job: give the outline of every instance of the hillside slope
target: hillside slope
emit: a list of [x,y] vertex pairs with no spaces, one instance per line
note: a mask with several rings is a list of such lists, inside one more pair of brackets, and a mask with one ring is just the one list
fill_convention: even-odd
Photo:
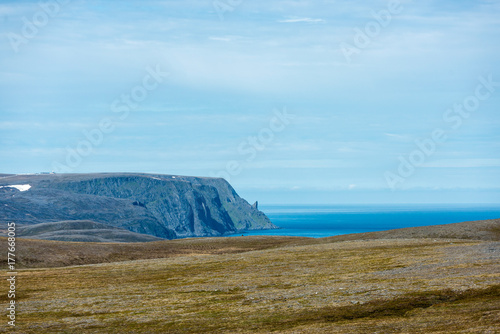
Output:
[[[91,264],[95,264],[150,259],[156,259],[192,255],[196,256],[200,255],[235,254],[251,251],[268,249],[286,246],[308,244],[316,239],[294,237],[251,236],[245,237],[192,238],[151,242],[123,243],[96,243],[41,240],[18,238],[16,242],[16,268],[49,268]],[[0,269],[7,269],[7,257],[0,257]],[[7,248],[7,237],[0,237],[0,247]]]
[[341,235],[325,238],[325,240],[332,241],[367,240],[378,239],[396,239],[419,238],[441,238],[464,239],[491,241],[500,241],[500,219],[490,219],[492,220],[473,221],[449,224],[426,226],[404,228],[384,231]]
[[[433,238],[444,240],[456,239],[460,240],[469,239],[476,241],[500,241],[500,219],[492,220],[471,222],[394,230],[378,232],[346,235],[318,239],[301,237],[271,236],[257,236],[214,238],[199,238],[171,240],[143,243],[95,243],[89,244],[83,243],[39,240],[17,239],[17,265],[24,268],[47,267],[54,267],[147,259],[164,258],[182,255],[195,254],[215,254],[236,253],[280,247],[291,246],[321,245],[349,241],[360,241],[390,239],[421,239],[433,242]],[[7,248],[7,241],[6,237],[0,237],[0,247]],[[0,258],[0,268],[5,268],[8,260]],[[469,231],[468,237],[465,239],[461,231]],[[437,236],[436,231],[443,231]],[[417,237],[415,229],[419,232]]]
[[43,223],[21,227],[16,230],[16,236],[22,238],[49,240],[80,242],[144,242],[159,241],[163,239],[154,236],[132,232],[124,229],[90,221],[61,221],[63,222]]
[[100,174],[76,174],[20,175],[0,177],[0,223],[14,222],[19,225],[26,225],[71,220],[87,220],[122,228],[131,231],[170,239],[182,237],[203,236],[217,236],[242,230],[267,229],[276,228],[264,214],[239,197],[232,187],[224,179],[128,173],[104,173]]

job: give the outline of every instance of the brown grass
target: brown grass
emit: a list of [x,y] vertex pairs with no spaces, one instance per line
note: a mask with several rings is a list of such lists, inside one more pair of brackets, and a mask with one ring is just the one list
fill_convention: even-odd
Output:
[[[68,242],[28,239],[17,238],[16,244],[17,268],[42,268],[103,263],[108,263],[144,259],[166,258],[184,255],[200,255],[236,253],[273,248],[288,245],[303,244],[309,242],[315,243],[314,239],[293,237],[264,237],[256,236],[252,237],[210,238],[194,238],[142,243],[102,243]],[[0,236],[0,249],[7,249],[7,238]],[[7,261],[5,257],[0,258],[0,268],[7,268]]]
[[[250,251],[297,245],[313,245],[346,241],[392,239],[412,238],[416,239],[435,238],[440,239],[445,238],[500,241],[500,219],[481,221],[400,229],[388,231],[343,235],[320,239],[289,237],[260,236],[228,238],[196,238],[144,243],[98,243],[64,242],[39,240],[17,239],[17,268],[41,268],[103,263],[144,259],[167,258],[185,255],[204,255],[244,253]],[[8,240],[4,237],[0,237],[0,249],[6,249]],[[6,268],[6,257],[0,257],[0,268]]]
[[[293,239],[296,244],[286,245],[292,240],[278,239],[285,244],[278,247],[274,238],[235,238],[215,241],[194,239],[179,241],[184,247],[191,242],[196,252],[164,258],[57,268],[21,269],[18,275],[18,332],[27,333],[328,333],[385,333],[492,332],[500,326],[499,270],[497,254],[484,252],[499,245],[468,241],[430,240],[381,240],[312,244],[300,245],[304,240]],[[5,322],[0,324],[0,331],[7,329]],[[219,253],[199,255],[206,251]],[[262,248],[250,252],[251,247]]]

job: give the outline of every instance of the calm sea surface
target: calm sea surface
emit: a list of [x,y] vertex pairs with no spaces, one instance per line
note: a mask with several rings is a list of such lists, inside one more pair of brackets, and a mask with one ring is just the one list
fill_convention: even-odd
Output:
[[377,231],[408,227],[435,225],[496,218],[500,218],[500,205],[420,205],[376,205],[300,206],[290,206],[280,205],[258,207],[270,218],[273,223],[282,228],[277,230],[254,231],[236,234],[230,236],[253,235],[268,235],[301,236],[318,238],[344,234]]

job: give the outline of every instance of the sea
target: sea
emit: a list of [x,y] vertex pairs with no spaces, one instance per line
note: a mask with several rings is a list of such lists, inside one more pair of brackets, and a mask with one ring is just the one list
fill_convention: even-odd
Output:
[[259,207],[279,229],[242,232],[228,236],[255,235],[294,236],[319,238],[345,234],[379,231],[408,227],[438,225],[470,221],[500,218],[500,205],[486,204],[413,204],[387,205],[271,205]]

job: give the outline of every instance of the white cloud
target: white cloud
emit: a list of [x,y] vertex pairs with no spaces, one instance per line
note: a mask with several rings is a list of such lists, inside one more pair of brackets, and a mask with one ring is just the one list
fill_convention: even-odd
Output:
[[228,42],[232,41],[232,38],[228,37],[220,37],[213,36],[209,37],[210,40],[219,41]]
[[390,138],[395,140],[402,141],[407,141],[411,138],[407,135],[403,135],[390,133],[385,133],[383,134]]
[[432,168],[468,168],[491,167],[500,167],[500,159],[441,159],[443,160],[438,160],[424,164],[423,167]]
[[353,167],[353,163],[338,159],[339,160],[331,159],[311,159],[307,160],[272,160],[260,161],[252,162],[247,164],[248,168],[277,168],[281,169],[286,168],[286,169],[293,168],[308,168],[312,169],[335,168],[346,168]]
[[289,18],[291,19],[280,20],[277,22],[284,23],[299,23],[303,22],[308,23],[323,23],[326,21],[322,19],[304,18]]
[[62,122],[50,121],[46,122],[40,121],[33,122],[19,121],[2,121],[0,124],[0,129],[5,130],[17,130],[38,129],[45,130],[64,129],[73,128],[77,129],[81,129],[86,127],[95,126],[95,124],[91,122],[86,123],[82,122]]
[[0,17],[19,16],[24,15],[38,9],[37,6],[32,3],[28,3],[22,4],[17,3],[15,4],[4,4],[0,5]]

